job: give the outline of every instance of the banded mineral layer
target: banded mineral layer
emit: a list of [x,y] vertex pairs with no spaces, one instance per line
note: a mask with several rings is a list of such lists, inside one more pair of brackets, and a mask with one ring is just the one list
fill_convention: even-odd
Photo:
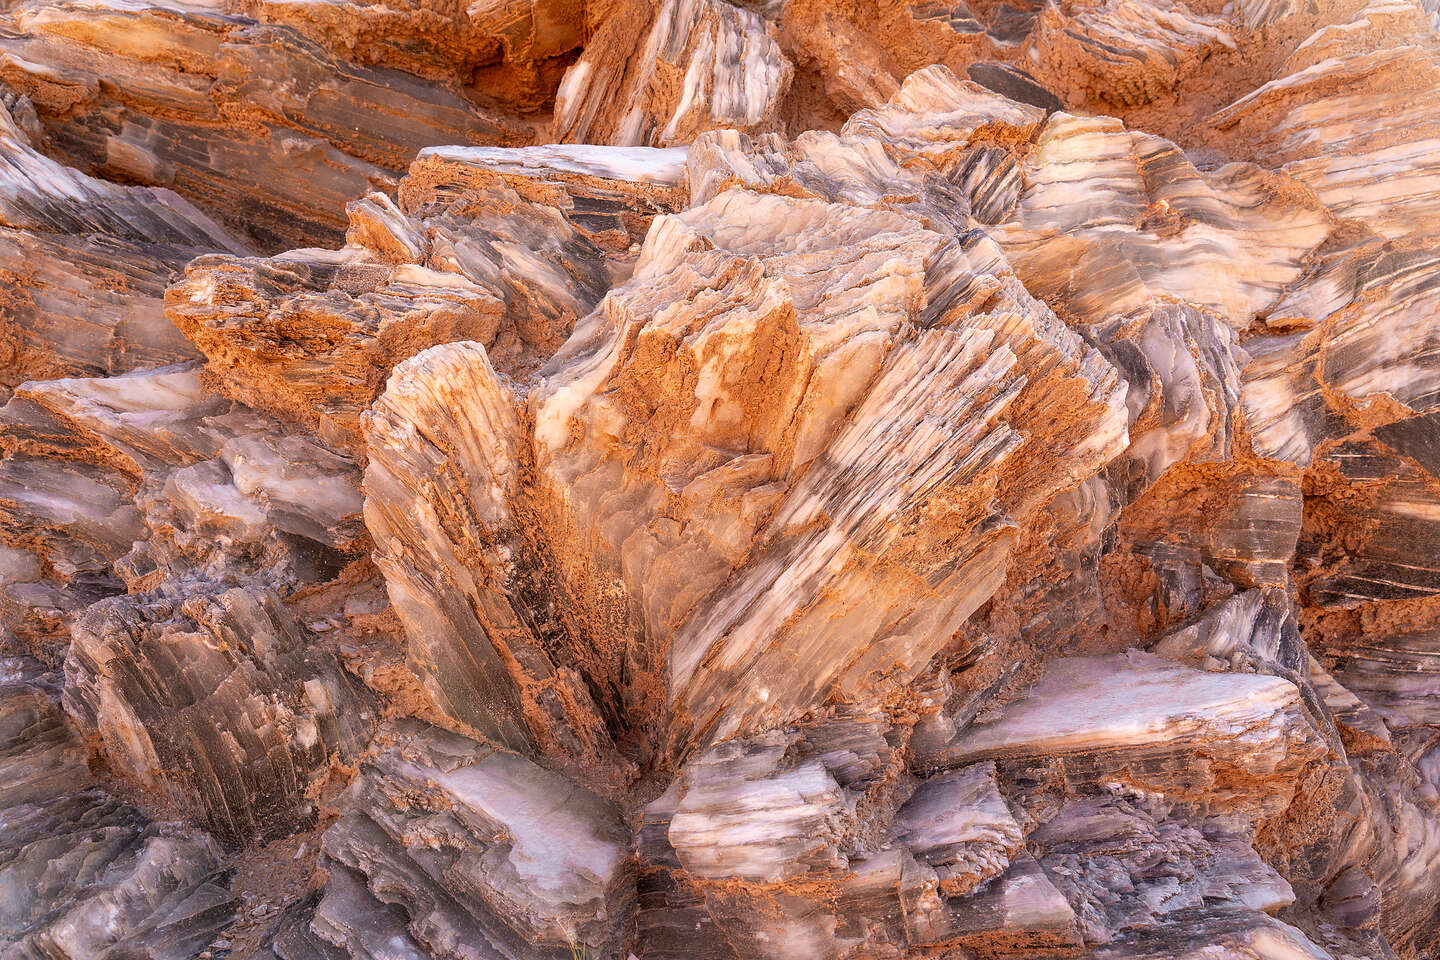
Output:
[[0,960],[1426,960],[1440,955],[1440,34],[1433,0],[374,0],[0,0]]

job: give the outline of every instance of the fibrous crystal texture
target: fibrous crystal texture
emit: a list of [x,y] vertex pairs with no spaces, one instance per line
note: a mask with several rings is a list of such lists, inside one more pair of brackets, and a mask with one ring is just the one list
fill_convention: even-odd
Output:
[[1440,955],[1440,182],[1440,17],[1432,0],[382,0],[0,0],[0,960],[1427,960]]

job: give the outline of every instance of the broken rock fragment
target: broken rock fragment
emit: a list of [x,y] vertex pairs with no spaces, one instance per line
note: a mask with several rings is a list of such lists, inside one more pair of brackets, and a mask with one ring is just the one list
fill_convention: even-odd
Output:
[[299,249],[270,258],[207,257],[196,259],[167,293],[167,315],[206,354],[212,379],[238,401],[310,427],[327,443],[362,451],[359,420],[396,364],[435,344],[465,340],[482,343],[493,362],[512,375],[531,371],[552,354],[610,286],[627,277],[632,247],[654,215],[684,204],[684,151],[580,147],[505,149],[449,147],[423,151],[399,187],[398,202],[376,192],[349,204],[348,244],[340,250]]
[[334,761],[344,762],[361,751],[377,721],[374,704],[328,652],[319,650],[271,591],[235,589],[212,594],[196,591],[179,598],[162,593],[119,598],[94,606],[77,622],[66,668],[67,710],[85,733],[100,736],[118,771],[146,786],[166,791],[175,803],[225,841],[269,840],[314,821],[312,791]]
[[659,4],[623,2],[602,6],[606,16],[596,26],[593,40],[561,81],[555,101],[555,139],[568,143],[669,146],[687,142],[702,131],[721,128],[760,130],[777,124],[776,109],[793,76],[793,68],[775,40],[775,27],[751,9],[719,0],[666,0]]
[[1030,960],[1421,960],[1440,947],[1440,740],[1438,736],[1440,446],[1432,226],[1437,45],[1432,0],[1242,1],[618,0],[219,0],[158,6],[102,0],[16,0],[0,16],[0,365],[0,651],[33,655],[0,679],[0,954],[18,958],[385,960]]
[[[604,959],[620,956],[625,931],[633,920],[634,877],[628,849],[629,832],[618,808],[587,790],[519,756],[418,722],[407,721],[382,731],[349,796],[348,812],[324,834],[324,856],[363,882],[375,898],[400,910],[412,937],[431,956],[567,957],[576,949]],[[323,938],[345,947],[329,908],[323,901],[312,927]],[[373,918],[345,916],[343,924],[374,924]]]
[[58,704],[59,678],[25,658],[0,657],[0,882],[8,893],[0,910],[0,950],[7,956],[44,956],[80,960],[85,957],[119,955],[165,960],[194,956],[207,947],[235,916],[236,902],[229,893],[221,848],[210,836],[178,823],[156,823],[137,809],[112,797],[98,784],[88,768],[86,752]]

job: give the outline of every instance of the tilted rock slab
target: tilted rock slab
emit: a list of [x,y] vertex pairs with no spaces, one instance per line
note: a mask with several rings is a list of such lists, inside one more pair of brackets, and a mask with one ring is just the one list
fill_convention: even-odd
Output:
[[[632,919],[634,883],[628,848],[629,832],[619,808],[580,786],[517,755],[411,720],[379,732],[375,751],[365,762],[349,797],[349,811],[324,834],[324,856],[364,882],[375,899],[402,907],[409,918],[409,933],[429,957],[568,957],[578,950],[599,958],[619,957],[625,926]],[[345,946],[340,930],[311,922],[321,937]]]
[[340,250],[300,249],[269,258],[204,257],[195,259],[167,293],[167,314],[207,357],[211,376],[228,394],[248,405],[309,426],[325,442],[363,452],[358,422],[396,363],[438,343],[469,339],[483,344],[494,361],[510,373],[529,372],[549,357],[610,287],[628,276],[632,248],[656,213],[677,209],[685,203],[684,150],[611,150],[562,146],[514,151],[456,147],[426,149],[399,186],[398,202],[379,192],[349,204],[348,244]]
[[160,594],[124,597],[94,605],[76,622],[66,668],[66,708],[84,732],[100,736],[118,768],[144,785],[165,790],[177,804],[224,841],[269,840],[312,822],[316,813],[310,793],[334,760],[345,761],[360,753],[379,719],[369,693],[345,675],[332,655],[316,648],[273,592],[235,589],[210,595],[193,589],[182,600]]
[[529,135],[503,118],[398,71],[346,63],[286,27],[265,25],[199,5],[174,9],[152,6],[51,3],[47,1],[10,7],[0,23],[0,47],[6,58],[0,78],[31,98],[42,123],[66,161],[120,178],[173,189],[211,209],[261,247],[332,240],[343,234],[345,204],[373,189],[390,187],[420,147],[448,143],[524,143]]
[[163,317],[165,284],[191,258],[204,252],[245,252],[242,245],[188,202],[169,190],[122,186],[90,177],[37,151],[38,130],[27,132],[15,118],[33,114],[28,101],[18,97],[12,107],[0,106],[0,274],[7,288],[0,319],[1,387],[12,388],[29,379],[109,375],[196,358],[195,348]]
[[7,893],[0,911],[0,952],[7,957],[52,957],[70,960],[101,956],[132,956],[155,960],[182,960],[203,951],[233,919],[237,906],[227,887],[221,849],[211,837],[178,823],[154,823],[139,810],[110,796],[89,772],[85,750],[59,706],[57,678],[25,658],[0,657],[0,881]]

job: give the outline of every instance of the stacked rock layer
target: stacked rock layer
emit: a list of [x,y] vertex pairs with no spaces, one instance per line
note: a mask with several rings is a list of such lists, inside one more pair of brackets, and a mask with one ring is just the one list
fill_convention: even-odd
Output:
[[0,960],[1029,960],[1419,960],[1440,955],[1440,199],[1440,15],[1411,0],[885,0],[377,0],[7,0],[0,21]]

